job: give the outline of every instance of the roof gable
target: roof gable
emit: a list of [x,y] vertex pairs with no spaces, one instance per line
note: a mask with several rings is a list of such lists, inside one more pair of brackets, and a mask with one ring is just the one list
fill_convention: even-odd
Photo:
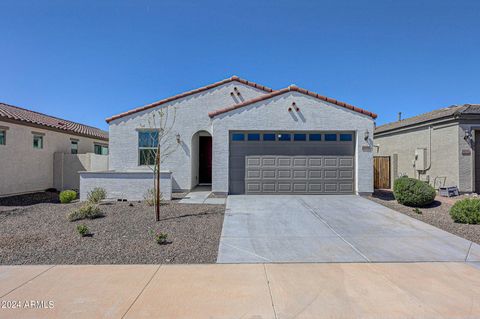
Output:
[[297,92],[319,99],[345,108],[362,114],[367,115],[374,119],[378,116],[376,114],[354,106],[344,102],[338,101],[338,100],[323,96],[308,90],[297,87],[297,86],[292,85],[288,87],[280,90],[274,91],[272,93],[257,97],[232,106],[214,111],[209,113],[209,116],[212,118],[218,115],[225,113],[247,106],[251,104],[270,99],[288,92]]
[[163,104],[185,97],[195,94],[200,93],[219,86],[228,83],[235,81],[239,82],[244,84],[261,90],[269,93],[274,91],[272,89],[262,85],[243,79],[242,79],[237,76],[233,76],[229,78],[206,86],[205,86],[189,91],[175,95],[171,97],[140,107],[115,115],[106,119],[107,123],[120,118],[133,114],[156,107]]
[[108,140],[108,132],[101,130],[97,128],[66,120],[40,113],[16,106],[0,103],[0,120],[10,121],[39,126],[75,135],[79,135],[104,140]]

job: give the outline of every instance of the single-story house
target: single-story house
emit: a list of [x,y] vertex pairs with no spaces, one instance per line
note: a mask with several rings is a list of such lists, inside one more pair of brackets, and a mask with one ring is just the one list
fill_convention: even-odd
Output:
[[[351,105],[292,85],[284,89],[276,90],[234,76],[227,79],[137,108],[108,118],[110,143],[109,172],[81,172],[81,198],[85,198],[87,192],[94,187],[100,186],[106,188],[109,196],[135,200],[143,198],[143,194],[153,186],[153,175],[147,154],[154,151],[158,136],[169,132],[162,155],[161,166],[161,190],[164,197],[169,198],[171,191],[188,191],[200,184],[209,184],[215,194],[348,194],[369,193],[373,192],[372,143],[375,114]],[[160,125],[152,125],[162,116],[172,123],[158,133]]]
[[465,104],[451,106],[409,118],[399,120],[395,122],[376,127],[374,136],[375,156],[385,156],[390,167],[390,178],[393,182],[398,176],[405,175],[427,181],[437,188],[445,186],[457,186],[461,192],[480,192],[480,105]]
[[41,191],[52,188],[60,190],[68,188],[79,188],[79,178],[78,171],[85,170],[99,169],[104,170],[108,168],[108,137],[108,132],[92,127],[39,113],[16,106],[0,103],[0,196],[6,196]]

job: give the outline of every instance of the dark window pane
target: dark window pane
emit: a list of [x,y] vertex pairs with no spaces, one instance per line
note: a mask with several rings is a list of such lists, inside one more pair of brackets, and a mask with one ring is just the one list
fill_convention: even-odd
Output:
[[258,133],[249,133],[248,136],[248,140],[251,141],[259,141],[260,139],[260,134]]
[[156,147],[158,143],[158,132],[154,131],[146,131],[144,132],[139,132],[139,147]]
[[100,155],[102,154],[102,147],[99,145],[94,145],[94,153]]
[[340,141],[352,141],[352,134],[340,134]]
[[306,134],[294,134],[294,141],[306,141]]
[[78,142],[76,141],[71,141],[71,154],[78,154]]
[[335,134],[325,134],[325,141],[336,141],[337,139],[337,135]]
[[5,144],[6,140],[5,139],[6,135],[6,131],[0,131],[0,145],[5,145],[6,143]]
[[286,133],[281,133],[283,134],[279,134],[279,141],[290,141],[291,139],[291,135]]
[[273,133],[266,133],[264,134],[263,135],[263,140],[266,141],[275,141],[275,134]]
[[153,165],[155,164],[156,154],[156,149],[140,149],[139,152],[139,158],[140,156],[139,163],[141,165]]
[[43,147],[43,136],[34,136],[33,139],[33,147],[37,149],[42,149]]
[[232,135],[232,140],[235,141],[244,141],[245,138],[243,133],[235,133],[233,134]]
[[321,134],[316,134],[316,133],[314,134],[309,134],[309,140],[312,141],[321,141]]

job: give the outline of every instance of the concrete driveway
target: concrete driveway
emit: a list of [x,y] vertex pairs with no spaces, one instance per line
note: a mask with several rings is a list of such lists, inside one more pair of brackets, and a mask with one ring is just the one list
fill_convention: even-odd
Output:
[[287,195],[283,196],[253,195],[236,195],[228,197],[217,263],[315,262],[404,262],[427,261],[480,261],[480,246],[474,243],[397,212],[356,195],[319,196]]

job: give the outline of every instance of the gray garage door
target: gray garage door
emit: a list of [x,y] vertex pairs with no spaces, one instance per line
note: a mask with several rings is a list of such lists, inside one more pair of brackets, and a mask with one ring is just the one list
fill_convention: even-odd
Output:
[[230,147],[229,178],[230,182],[229,193],[234,194],[285,194],[289,193],[302,194],[350,194],[354,192],[354,132],[231,132],[230,137]]

